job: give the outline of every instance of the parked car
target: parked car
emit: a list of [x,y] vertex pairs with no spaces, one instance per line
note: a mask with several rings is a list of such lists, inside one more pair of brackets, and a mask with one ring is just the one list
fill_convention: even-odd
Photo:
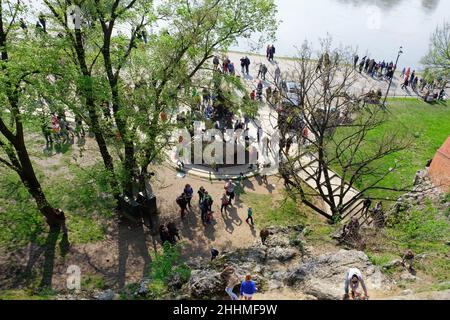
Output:
[[282,105],[285,106],[298,106],[300,105],[299,100],[300,90],[300,85],[297,83],[293,81],[283,81],[281,85],[282,95]]

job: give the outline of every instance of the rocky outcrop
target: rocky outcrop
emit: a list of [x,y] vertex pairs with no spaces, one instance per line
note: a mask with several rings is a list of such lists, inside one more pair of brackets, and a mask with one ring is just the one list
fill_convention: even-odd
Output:
[[372,289],[390,290],[390,284],[379,268],[372,265],[367,255],[362,252],[353,250],[348,251],[342,250],[336,253],[325,254],[315,257],[293,269],[289,271],[285,281],[287,285],[296,287],[304,293],[310,295],[314,296],[319,299],[327,300],[334,299],[341,299],[343,294],[344,288],[345,274],[350,267],[357,268],[362,271],[367,286]]
[[[303,296],[315,299],[341,299],[344,291],[344,278],[347,271],[350,267],[358,268],[364,273],[364,277],[369,289],[389,290],[390,283],[378,267],[373,266],[365,253],[354,250],[350,251],[342,250],[336,253],[324,254],[304,261],[302,246],[300,245],[302,228],[297,226],[290,228],[269,228],[271,233],[264,245],[256,243],[250,248],[238,250],[234,252],[225,253],[214,262],[202,263],[198,261],[191,261],[190,265],[196,268],[192,273],[188,286],[191,297],[195,299],[220,299],[226,297],[225,290],[226,282],[221,278],[220,274],[226,264],[236,269],[236,275],[242,280],[248,272],[252,275],[260,292],[290,288],[296,290]],[[238,285],[234,292],[239,291]]]

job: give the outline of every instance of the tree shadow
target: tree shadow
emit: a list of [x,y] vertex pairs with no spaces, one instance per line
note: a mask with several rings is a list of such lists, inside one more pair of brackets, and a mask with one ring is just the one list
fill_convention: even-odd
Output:
[[42,278],[39,288],[51,288],[52,284],[53,275],[55,260],[56,251],[56,247],[58,239],[60,232],[60,228],[51,228],[47,236],[46,241],[44,247],[45,248],[44,257]]
[[118,240],[119,265],[118,268],[118,284],[120,289],[125,288],[126,278],[126,266],[128,258],[130,252],[130,248],[139,253],[144,261],[143,276],[144,277],[148,274],[151,261],[146,241],[143,223],[142,223],[141,219],[133,220],[127,217],[123,217],[119,223]]

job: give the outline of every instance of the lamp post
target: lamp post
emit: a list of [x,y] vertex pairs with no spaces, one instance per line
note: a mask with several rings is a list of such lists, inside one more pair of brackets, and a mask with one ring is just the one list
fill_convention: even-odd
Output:
[[386,110],[386,102],[388,95],[389,94],[392,83],[395,73],[395,72],[397,68],[398,62],[401,54],[403,54],[403,47],[401,46],[399,50],[395,65],[394,73],[390,80],[388,88],[384,99],[383,106]]

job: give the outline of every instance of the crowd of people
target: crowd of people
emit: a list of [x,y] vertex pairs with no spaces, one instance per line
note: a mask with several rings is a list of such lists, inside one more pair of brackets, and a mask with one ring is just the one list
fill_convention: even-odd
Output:
[[358,70],[361,74],[363,71],[374,79],[390,81],[394,76],[395,71],[397,67],[392,61],[388,63],[385,60],[377,62],[375,59],[364,56],[361,60],[357,53],[354,57],[354,68]]
[[85,132],[81,118],[76,116],[75,119],[75,126],[72,126],[66,119],[65,115],[58,115],[53,112],[48,120],[44,116],[42,123],[42,133],[45,139],[47,148],[51,147],[54,143],[58,145],[74,144],[75,135],[80,143],[85,140]]

